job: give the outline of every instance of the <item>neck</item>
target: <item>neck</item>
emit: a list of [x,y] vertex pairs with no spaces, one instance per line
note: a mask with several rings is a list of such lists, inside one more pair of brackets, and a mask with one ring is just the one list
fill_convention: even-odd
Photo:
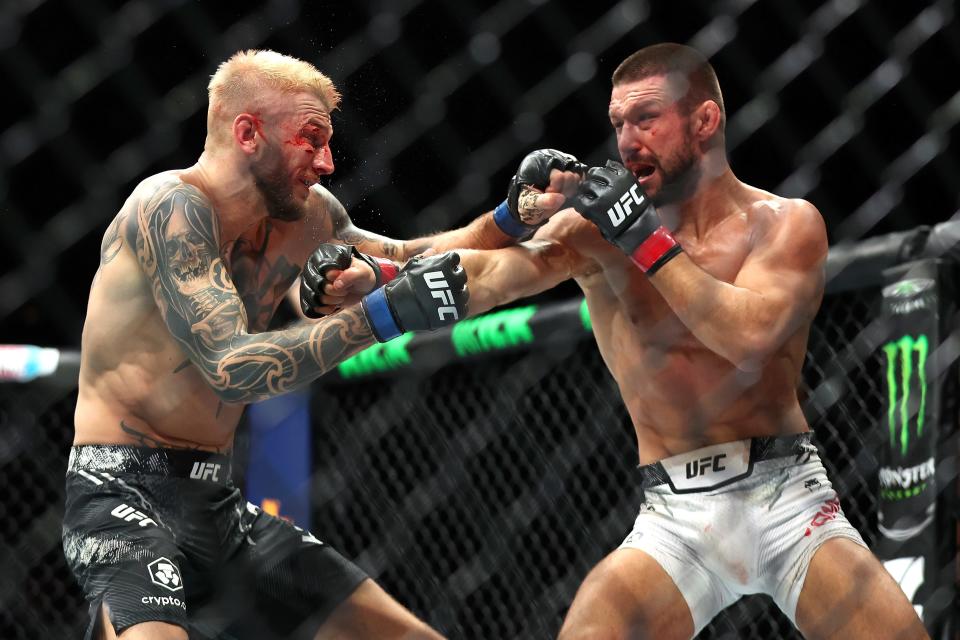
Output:
[[201,189],[211,201],[220,225],[221,246],[231,243],[237,239],[243,231],[265,218],[267,209],[249,171],[235,158],[226,153],[205,149],[195,165],[186,170],[182,176],[183,180]]
[[733,173],[721,148],[717,152],[711,151],[703,156],[697,169],[697,180],[690,194],[682,200],[662,206],[658,210],[669,227],[675,230],[684,229],[699,238],[706,234],[710,229],[736,211],[736,194],[742,188],[742,184]]

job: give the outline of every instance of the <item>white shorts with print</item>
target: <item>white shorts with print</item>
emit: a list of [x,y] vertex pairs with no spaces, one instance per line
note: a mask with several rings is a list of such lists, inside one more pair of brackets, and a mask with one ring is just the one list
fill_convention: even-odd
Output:
[[753,461],[758,459],[756,442],[777,440],[781,449],[788,442],[796,454],[751,462],[751,439],[703,448],[663,460],[657,470],[667,482],[644,489],[645,498],[633,529],[619,548],[638,548],[653,557],[674,581],[689,607],[697,634],[715,615],[745,594],[768,593],[794,624],[797,603],[813,553],[829,538],[844,537],[866,547],[860,535],[846,519],[814,445],[807,434],[783,438],[753,439]]

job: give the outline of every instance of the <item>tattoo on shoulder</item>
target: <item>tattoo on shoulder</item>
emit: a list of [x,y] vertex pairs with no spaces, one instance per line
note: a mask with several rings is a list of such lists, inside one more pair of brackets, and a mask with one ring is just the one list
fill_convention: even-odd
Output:
[[137,255],[171,335],[181,344],[208,383],[225,402],[247,402],[278,395],[308,383],[372,341],[372,333],[360,309],[347,310],[316,323],[299,323],[281,331],[250,334],[244,306],[222,260],[217,219],[203,194],[193,187],[177,182],[160,187],[154,196],[142,202],[138,210]]
[[347,244],[357,244],[367,239],[364,233],[355,227],[346,210],[340,202],[331,196],[326,199],[326,207],[332,227],[332,231],[333,237]]
[[196,188],[178,182],[162,185],[152,197],[140,203],[138,214],[137,255],[154,291],[168,325],[175,336],[190,345],[198,338],[210,344],[235,334],[245,326],[246,318],[228,273],[219,254],[219,229],[217,221],[206,198]]
[[121,249],[123,245],[123,237],[121,233],[121,229],[127,217],[127,212],[122,210],[114,219],[109,226],[102,241],[101,248],[101,265],[105,265],[114,259]]

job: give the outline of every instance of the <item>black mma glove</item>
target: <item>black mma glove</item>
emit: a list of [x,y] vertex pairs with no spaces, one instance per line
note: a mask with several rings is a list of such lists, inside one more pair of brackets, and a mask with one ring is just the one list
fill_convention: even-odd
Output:
[[542,149],[530,153],[522,161],[516,173],[509,182],[507,199],[494,210],[494,219],[497,225],[504,233],[516,237],[522,237],[530,234],[547,221],[541,217],[532,218],[520,208],[520,199],[524,186],[531,186],[543,190],[549,185],[551,170],[568,171],[582,174],[586,170],[586,166],[578,161],[574,156],[552,149]]
[[392,280],[398,274],[399,267],[391,261],[360,253],[356,248],[348,245],[321,244],[308,259],[301,274],[300,293],[300,308],[307,317],[318,318],[326,315],[315,311],[314,306],[324,306],[320,298],[324,294],[323,287],[331,282],[326,276],[331,269],[345,270],[351,266],[351,258],[355,257],[367,263],[373,269],[376,279],[374,289]]
[[468,295],[466,288],[467,274],[459,265],[460,259],[457,253],[449,252],[428,257],[414,257],[404,267],[395,279],[364,297],[361,303],[364,313],[378,341],[385,342],[408,331],[432,330],[451,325],[466,316]]
[[632,173],[616,161],[607,161],[606,166],[590,168],[572,200],[574,208],[582,215],[598,227],[604,238],[621,249],[647,274],[651,275],[683,250],[666,228],[662,226],[659,216]]

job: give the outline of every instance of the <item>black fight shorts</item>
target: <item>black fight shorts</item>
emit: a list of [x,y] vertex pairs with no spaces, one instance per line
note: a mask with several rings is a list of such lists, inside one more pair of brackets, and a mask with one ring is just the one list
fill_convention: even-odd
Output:
[[312,638],[327,616],[367,578],[365,573],[313,535],[246,502],[231,480],[230,457],[204,452],[122,446],[85,445],[72,448],[67,471],[63,543],[66,559],[90,603],[91,621],[86,637],[91,638],[97,628],[101,604],[106,606],[113,628],[119,633],[137,623],[157,620],[184,627],[192,638],[241,639]]

